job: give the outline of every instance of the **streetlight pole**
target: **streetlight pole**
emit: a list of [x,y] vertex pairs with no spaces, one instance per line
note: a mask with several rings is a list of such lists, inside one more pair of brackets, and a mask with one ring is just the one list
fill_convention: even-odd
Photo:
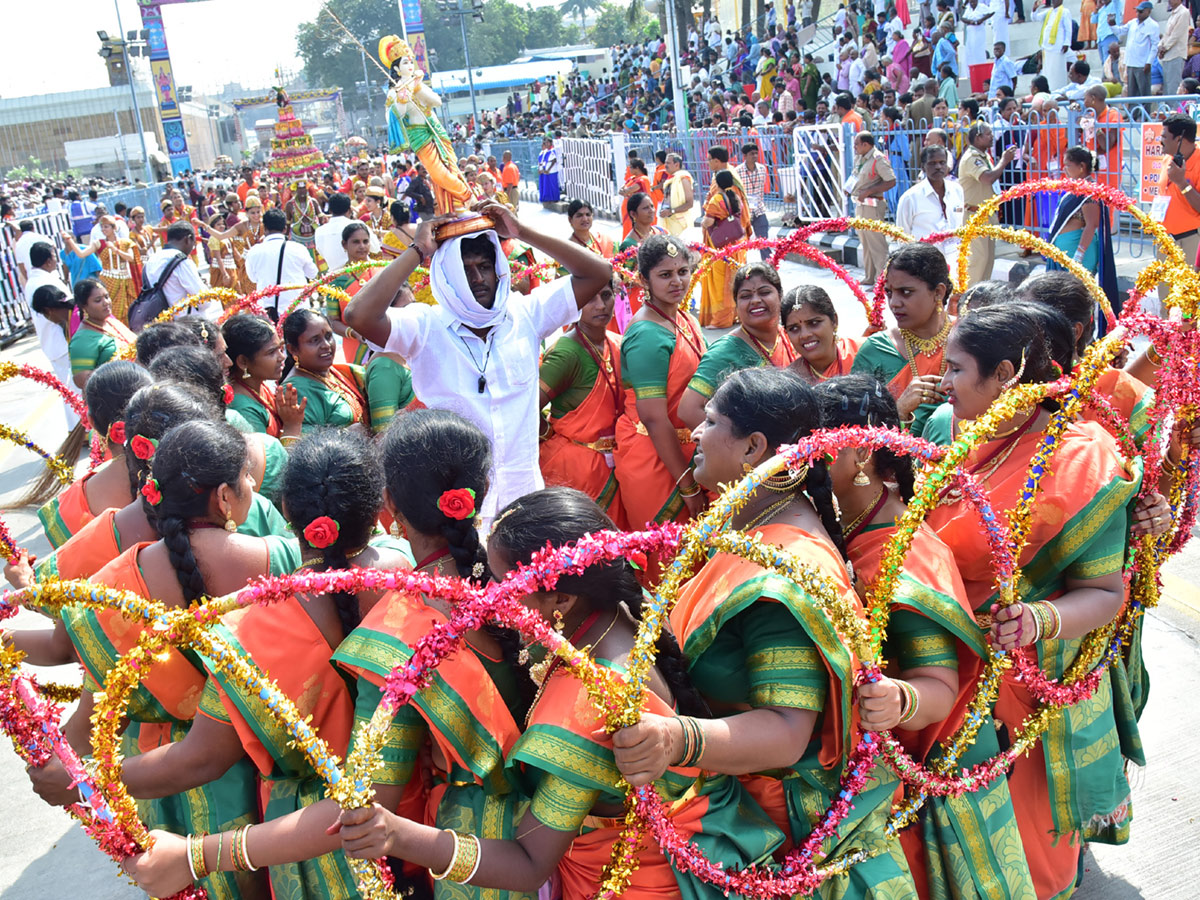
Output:
[[364,79],[364,90],[367,96],[368,108],[368,113],[370,122],[374,123],[373,102],[371,88],[367,65],[367,59],[365,49],[360,48],[362,59]]
[[[123,39],[121,46],[121,50],[131,94],[133,109],[133,113],[141,146],[146,176],[146,183],[150,185],[155,183],[154,175],[145,140],[144,130],[136,93],[136,87],[126,43]],[[118,0],[114,0],[114,6],[118,22],[118,33],[124,38],[125,34],[122,23]]]
[[680,35],[677,30],[675,0],[662,0],[666,5],[666,15],[668,27],[668,38],[667,42],[672,84],[672,93],[676,131],[678,135],[688,129],[687,111],[686,100],[684,96],[684,89],[681,83],[681,72],[678,55],[678,42]]
[[474,86],[467,36],[465,28],[465,13],[460,4],[458,14],[464,49],[465,60],[467,71],[474,123],[477,132],[480,127],[480,123]]

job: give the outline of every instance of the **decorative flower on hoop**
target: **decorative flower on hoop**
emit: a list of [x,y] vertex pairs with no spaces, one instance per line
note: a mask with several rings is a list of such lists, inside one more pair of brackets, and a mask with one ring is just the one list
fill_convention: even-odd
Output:
[[472,519],[476,514],[475,503],[476,495],[475,490],[468,488],[446,490],[438,500],[438,509],[449,518],[457,520]]
[[306,541],[313,547],[317,549],[325,549],[337,541],[340,531],[339,523],[328,516],[323,515],[313,520],[304,528],[303,535]]
[[158,445],[158,441],[141,435],[135,435],[130,442],[130,449],[136,458],[140,460],[147,461],[153,458]]

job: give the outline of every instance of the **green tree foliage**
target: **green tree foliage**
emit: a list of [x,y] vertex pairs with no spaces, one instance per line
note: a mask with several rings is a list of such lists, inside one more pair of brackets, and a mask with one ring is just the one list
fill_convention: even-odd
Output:
[[602,0],[563,0],[559,8],[563,15],[577,18],[581,32],[585,30],[585,17],[587,13],[602,7]]
[[[527,6],[525,12],[528,25],[528,32],[526,40],[526,49],[533,49],[562,46],[568,43],[562,12],[556,6],[544,6],[537,9]],[[579,30],[573,25],[572,32],[577,35]]]
[[[590,42],[599,47],[609,47],[622,43],[645,40],[649,34],[658,34],[658,22],[646,13],[643,5],[638,2],[627,7],[606,3],[602,6],[594,24],[589,33]],[[646,31],[649,26],[653,26],[650,31]]]
[[[362,80],[362,56],[359,49],[323,10],[329,9],[365,47],[368,53],[375,59],[379,40],[383,35],[400,33],[401,25],[396,0],[328,0],[314,21],[303,23],[296,29],[299,54],[304,61],[306,76],[312,84],[326,87],[339,86],[352,91],[354,83]],[[488,0],[483,7],[484,22],[465,20],[472,63],[474,67],[501,65],[521,54],[530,31],[530,11],[506,0]],[[433,0],[421,0],[427,48],[438,51],[437,69],[462,68],[465,64],[459,23],[456,17],[442,18]],[[368,70],[371,81],[382,81],[384,75],[368,60]]]

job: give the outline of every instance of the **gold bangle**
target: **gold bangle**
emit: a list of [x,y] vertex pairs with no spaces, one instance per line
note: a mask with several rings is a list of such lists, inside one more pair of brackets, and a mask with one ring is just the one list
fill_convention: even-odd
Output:
[[443,829],[444,832],[450,834],[454,841],[454,846],[451,858],[444,871],[438,873],[430,869],[430,874],[435,881],[445,880],[454,868],[459,856],[459,837],[457,833],[449,829]]
[[1152,343],[1147,347],[1146,356],[1149,362],[1157,367],[1163,366],[1163,360]]
[[206,863],[203,843],[207,833],[202,832],[198,835],[190,835],[188,846],[190,855],[191,871],[197,881],[205,877],[210,873]]
[[680,496],[684,498],[689,498],[695,496],[700,493],[702,489],[698,482],[693,482],[690,491],[680,487],[679,490]]
[[282,435],[279,440],[281,445],[286,448],[293,446],[300,440],[300,437],[292,435]]

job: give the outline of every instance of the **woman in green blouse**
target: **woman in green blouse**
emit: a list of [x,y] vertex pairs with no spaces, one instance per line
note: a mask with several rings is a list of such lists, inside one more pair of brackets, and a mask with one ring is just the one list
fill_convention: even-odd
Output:
[[69,352],[73,379],[76,387],[83,388],[91,374],[98,366],[116,357],[135,341],[135,335],[123,323],[112,314],[112,304],[107,290],[99,280],[87,278],[81,280],[74,285],[74,302],[81,319],[81,324],[69,342]]
[[325,317],[309,309],[298,309],[286,318],[283,327],[283,338],[294,365],[283,384],[295,387],[304,413],[302,431],[306,433],[313,428],[328,426],[370,426],[368,403],[363,391],[364,373],[360,366],[334,363],[336,344],[333,331]]
[[229,318],[222,327],[227,355],[231,362],[229,382],[233,389],[233,397],[227,407],[237,412],[254,431],[278,438],[300,436],[304,414],[294,385],[285,385],[276,393],[267,382],[278,382],[282,376],[286,353],[284,344],[267,318],[247,313],[240,313]]
[[796,352],[782,329],[780,312],[782,287],[778,272],[762,261],[742,265],[735,274],[732,285],[739,328],[717,340],[708,347],[680,402],[680,417],[686,425],[695,428],[704,418],[704,407],[724,378],[736,370],[767,365],[786,367],[796,359]]

